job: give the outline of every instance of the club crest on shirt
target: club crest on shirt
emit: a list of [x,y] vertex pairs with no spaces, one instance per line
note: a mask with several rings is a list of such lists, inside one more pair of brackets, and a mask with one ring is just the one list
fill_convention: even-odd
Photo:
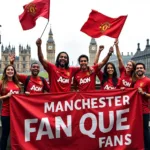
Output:
[[145,83],[141,82],[140,85],[140,87],[143,87],[143,84]]
[[91,74],[88,72],[85,74],[88,76]]
[[69,76],[70,76],[70,72],[66,72],[66,75]]

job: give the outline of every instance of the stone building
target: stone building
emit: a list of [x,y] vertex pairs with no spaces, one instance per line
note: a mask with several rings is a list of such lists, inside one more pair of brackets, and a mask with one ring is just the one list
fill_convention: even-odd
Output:
[[55,52],[56,54],[55,47],[55,42],[53,38],[53,34],[51,28],[50,29],[47,42],[46,45],[46,46],[47,60],[54,64],[55,62]]
[[144,50],[141,50],[140,45],[140,43],[137,44],[137,50],[135,54],[132,58],[132,60],[134,60],[136,62],[141,62],[145,64],[146,68],[146,75],[150,77],[150,50],[149,39],[147,39],[147,42]]
[[97,50],[97,44],[94,38],[92,38],[89,46],[89,65],[92,66],[93,66],[94,61]]
[[[31,48],[28,44],[26,47],[24,47],[20,45],[19,46],[19,56],[16,56],[15,62],[14,64],[17,71],[18,72],[25,72],[29,71],[31,59]],[[10,44],[4,48],[3,44],[1,47],[1,53],[0,68],[0,72],[2,73],[4,69],[9,63],[9,57],[8,59],[9,54],[14,53],[16,53],[16,51],[15,47],[11,46],[10,45]]]

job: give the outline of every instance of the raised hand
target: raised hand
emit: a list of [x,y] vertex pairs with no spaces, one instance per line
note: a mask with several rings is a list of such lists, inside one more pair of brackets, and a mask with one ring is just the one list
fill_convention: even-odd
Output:
[[39,37],[36,42],[37,47],[38,46],[41,46],[42,42],[42,41]]
[[12,53],[7,56],[9,56],[9,60],[11,64],[13,64],[15,60],[15,53]]
[[102,51],[104,49],[104,45],[100,45],[99,47],[99,51]]
[[114,45],[118,45],[119,41],[118,39],[115,39]]

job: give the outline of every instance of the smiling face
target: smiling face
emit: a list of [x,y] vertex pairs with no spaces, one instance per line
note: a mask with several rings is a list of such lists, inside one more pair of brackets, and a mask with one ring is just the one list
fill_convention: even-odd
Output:
[[64,68],[68,63],[68,58],[66,54],[65,53],[61,53],[58,59],[59,65],[60,67]]
[[79,61],[80,66],[81,70],[87,70],[88,66],[88,61],[86,57],[81,57]]
[[107,72],[109,76],[112,76],[114,72],[114,69],[112,65],[110,64],[108,64],[107,67]]
[[35,63],[34,65],[34,62],[31,66],[30,70],[32,75],[34,76],[38,76],[40,69],[40,68],[39,64],[37,64]]
[[134,69],[133,64],[131,61],[129,61],[126,66],[126,72],[127,72],[131,73]]
[[12,78],[14,75],[14,68],[12,66],[8,66],[6,70],[6,75],[8,78]]
[[141,64],[140,64],[136,66],[136,68],[135,72],[138,77],[142,77],[144,75],[145,71],[145,69],[143,65]]

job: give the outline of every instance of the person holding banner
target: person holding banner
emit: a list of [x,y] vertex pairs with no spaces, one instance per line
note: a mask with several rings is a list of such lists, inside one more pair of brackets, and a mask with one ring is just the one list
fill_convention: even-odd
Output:
[[[49,86],[45,79],[42,77],[38,76],[40,70],[40,66],[37,62],[33,62],[31,65],[30,69],[31,73],[31,75],[27,76],[29,75],[19,74],[17,73],[18,78],[21,83],[23,83],[24,87],[24,93],[28,95],[28,94],[33,93],[40,93],[49,92],[50,87]],[[14,65],[12,64],[14,64],[15,56],[16,55],[13,54],[9,55],[10,64]]]
[[144,142],[145,150],[150,150],[150,137],[149,120],[150,110],[149,106],[150,90],[150,79],[144,75],[146,70],[145,66],[146,65],[140,62],[139,62],[137,63],[136,64],[135,68],[136,79],[137,77],[135,84],[134,83],[134,88],[138,88],[139,93],[142,95],[142,103],[143,115],[143,119],[144,135]]
[[51,85],[50,87],[50,91],[53,92],[69,92],[71,89],[71,84],[72,78],[77,71],[79,71],[80,68],[78,67],[69,67],[69,57],[67,53],[65,52],[60,52],[57,57],[55,65],[51,63],[44,59],[43,54],[41,49],[41,45],[42,41],[43,40],[39,39],[36,42],[37,47],[38,51],[38,54],[39,60],[43,66],[44,68],[48,73],[49,77],[49,81]]
[[[96,74],[107,62],[110,56],[113,52],[113,48],[111,47],[109,50],[109,52],[105,58],[104,58],[102,62],[95,64],[97,65],[92,66],[94,69],[94,71],[91,75],[90,73],[88,65],[88,60],[89,62],[88,56],[84,55],[80,55],[78,59],[78,63],[80,64],[80,71],[76,73],[74,77],[74,83],[76,91],[78,87],[79,92],[80,91],[84,91],[95,90],[95,86]],[[99,46],[99,51],[102,51],[104,48],[104,46]]]
[[10,115],[9,100],[12,94],[19,94],[21,90],[21,88],[19,84],[19,81],[17,77],[15,67],[14,69],[13,65],[7,65],[4,70],[2,77],[2,80],[0,82],[0,90],[1,88],[0,95],[0,100],[3,101],[2,106],[1,118],[2,126],[2,133],[0,141],[0,149],[2,150],[6,150],[8,137],[9,137],[10,129]]
[[119,86],[120,88],[124,87],[125,88],[129,88],[133,87],[135,81],[134,80],[135,63],[135,62],[131,60],[129,60],[126,66],[124,66],[122,56],[121,56],[118,44],[119,43],[117,38],[114,43],[114,44],[116,48],[116,52],[118,60],[119,66],[120,75]]

